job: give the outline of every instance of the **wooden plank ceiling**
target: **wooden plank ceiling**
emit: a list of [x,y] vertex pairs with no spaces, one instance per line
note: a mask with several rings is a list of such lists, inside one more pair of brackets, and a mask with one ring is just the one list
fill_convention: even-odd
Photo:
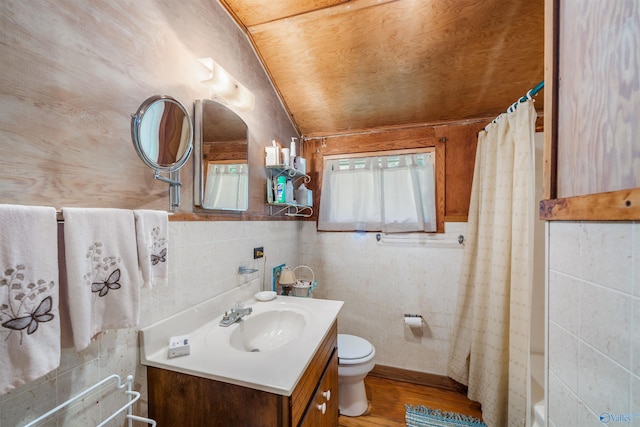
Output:
[[[544,0],[276,0],[219,0],[247,33],[300,133],[306,137],[335,135],[372,129],[495,117],[544,78]],[[543,101],[541,93],[536,99],[536,107],[541,113]]]

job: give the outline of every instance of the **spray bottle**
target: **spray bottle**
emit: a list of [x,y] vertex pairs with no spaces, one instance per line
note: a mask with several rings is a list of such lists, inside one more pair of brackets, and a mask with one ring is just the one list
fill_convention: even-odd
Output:
[[276,203],[285,203],[286,201],[286,178],[284,175],[280,175],[277,177],[276,196]]

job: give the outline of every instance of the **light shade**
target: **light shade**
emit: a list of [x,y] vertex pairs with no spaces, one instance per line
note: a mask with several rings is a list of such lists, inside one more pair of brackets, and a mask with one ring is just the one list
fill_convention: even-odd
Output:
[[281,272],[280,277],[279,283],[282,285],[292,285],[296,283],[296,279],[295,275],[293,271],[290,267],[284,267]]
[[229,73],[211,58],[202,58],[198,60],[207,70],[199,78],[201,82],[209,87],[210,91],[210,97],[222,103],[236,108],[242,111],[252,111],[255,105],[255,98],[252,92],[241,84]]

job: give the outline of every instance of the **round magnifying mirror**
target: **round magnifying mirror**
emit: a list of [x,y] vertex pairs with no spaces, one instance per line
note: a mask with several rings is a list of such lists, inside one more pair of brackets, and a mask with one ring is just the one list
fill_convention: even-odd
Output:
[[193,128],[190,116],[184,105],[171,96],[157,95],[149,98],[141,105],[136,114],[132,116],[132,139],[137,152],[143,162],[153,169],[168,172],[172,172],[181,168],[188,159],[192,150]]

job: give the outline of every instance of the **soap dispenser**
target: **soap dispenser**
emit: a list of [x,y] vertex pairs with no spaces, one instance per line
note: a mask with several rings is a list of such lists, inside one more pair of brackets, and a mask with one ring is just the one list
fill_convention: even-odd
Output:
[[292,158],[292,164],[294,168],[298,171],[303,174],[306,174],[306,160],[301,156],[303,155],[302,150],[303,146],[302,141],[300,141],[299,154],[296,152],[295,156],[293,156],[293,152],[291,153],[293,157]]

